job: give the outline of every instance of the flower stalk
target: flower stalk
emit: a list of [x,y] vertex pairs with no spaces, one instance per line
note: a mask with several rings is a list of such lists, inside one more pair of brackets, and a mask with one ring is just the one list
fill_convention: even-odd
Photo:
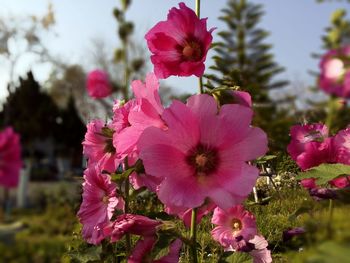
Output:
[[192,261],[193,263],[197,263],[198,262],[197,255],[197,224],[196,220],[197,216],[197,208],[193,208],[195,209],[192,209],[191,222],[190,235],[191,245],[190,250],[191,248]]
[[[200,18],[200,0],[196,0],[195,8],[195,12],[198,18]],[[199,77],[198,83],[199,85],[199,94],[203,94],[204,93],[203,86],[203,81],[202,77],[203,76]]]

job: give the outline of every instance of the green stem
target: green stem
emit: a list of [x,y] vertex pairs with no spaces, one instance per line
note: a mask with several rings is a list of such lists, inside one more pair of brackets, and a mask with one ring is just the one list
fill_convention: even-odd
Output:
[[196,0],[195,5],[195,12],[198,18],[200,18],[200,0]]
[[198,262],[197,255],[197,240],[196,242],[197,236],[197,224],[196,220],[197,216],[197,208],[193,208],[195,209],[192,209],[191,223],[190,235],[191,243],[191,248],[190,246],[192,257],[192,261],[193,263],[197,263]]
[[328,128],[329,133],[330,132],[333,124],[333,120],[334,120],[336,116],[337,106],[337,98],[333,96],[332,95],[329,99],[328,104],[327,106],[328,110],[325,123]]
[[[200,0],[196,0],[195,5],[195,12],[198,18],[200,18]],[[204,93],[203,86],[203,81],[202,77],[199,77],[199,94],[203,94]]]
[[[129,177],[127,177],[124,182],[125,183],[124,190],[124,201],[125,205],[124,208],[124,212],[125,214],[129,213],[129,192],[130,188]],[[131,242],[130,235],[128,234],[125,235],[126,241],[126,252],[128,256],[131,250]],[[128,158],[126,158],[124,162],[125,166],[125,170],[129,169],[128,162]]]
[[333,201],[332,199],[329,199],[329,210],[328,208],[329,215],[327,228],[327,232],[328,238],[332,238],[332,226],[333,212],[334,208]]

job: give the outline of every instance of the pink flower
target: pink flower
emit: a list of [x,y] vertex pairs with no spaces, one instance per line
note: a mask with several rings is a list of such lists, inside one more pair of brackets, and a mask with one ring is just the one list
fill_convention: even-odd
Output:
[[225,249],[229,250],[231,249],[236,250],[238,242],[242,239],[247,241],[254,237],[257,233],[256,223],[254,215],[248,211],[244,209],[243,205],[238,205],[226,210],[224,210],[218,207],[214,211],[212,219],[213,224],[218,225],[211,232],[213,239],[219,242]]
[[140,239],[136,244],[131,256],[129,257],[128,262],[129,263],[151,262],[154,263],[177,263],[179,260],[179,255],[182,245],[182,244],[181,240],[177,239],[170,244],[169,251],[168,255],[166,255],[157,260],[153,260],[150,256],[153,248],[157,240],[158,239],[154,236],[150,236],[152,237],[145,237],[144,239]]
[[300,184],[306,189],[312,189],[317,188],[316,182],[316,178],[309,178],[301,180]]
[[350,176],[343,176],[345,177],[336,178],[328,182],[331,185],[337,188],[345,188],[350,186]]
[[346,46],[339,49],[334,49],[327,52],[323,57],[320,63],[320,67],[321,71],[319,81],[320,88],[324,90],[327,94],[333,94],[340,97],[346,98],[350,98],[350,85],[349,81],[350,69],[349,65],[350,63],[350,46]]
[[162,21],[156,24],[145,36],[149,48],[152,53],[151,60],[154,65],[154,72],[158,78],[166,78],[172,75],[183,76],[188,76],[195,75],[199,77],[203,75],[205,68],[204,62],[212,41],[212,36],[211,34],[214,29],[208,31],[206,25],[206,19],[199,19],[193,10],[189,9],[184,3],[179,3],[179,9],[174,7],[170,10],[166,21]]
[[254,249],[248,253],[253,257],[253,263],[271,263],[272,261],[271,253],[270,250],[267,249],[268,243],[265,239],[264,237],[257,235],[252,239],[248,242],[254,245]]
[[123,214],[118,216],[115,220],[105,227],[103,231],[106,236],[111,236],[111,242],[115,242],[121,239],[126,233],[143,236],[153,236],[156,234],[157,228],[161,223],[160,221],[154,220],[144,216],[139,215],[127,214]]
[[103,170],[110,172],[115,172],[122,160],[117,157],[116,150],[113,144],[113,138],[114,130],[111,125],[105,125],[102,120],[92,120],[87,126],[87,130],[83,143],[83,152],[89,160],[89,166],[97,164]]
[[103,232],[103,228],[108,224],[113,215],[114,210],[117,209],[123,210],[124,206],[124,201],[116,195],[116,185],[111,180],[109,175],[103,174],[99,171],[101,170],[98,166],[94,166],[85,170],[84,175],[85,182],[83,184],[83,200],[77,215],[80,221],[83,225],[82,234],[87,243],[98,244],[106,237]]
[[122,129],[114,134],[113,143],[119,155],[129,155],[136,152],[137,154],[137,143],[142,132],[148,127],[153,126],[161,128],[165,128],[166,127],[160,116],[164,109],[161,103],[158,92],[159,84],[158,80],[154,74],[150,73],[146,78],[145,84],[138,80],[133,81],[131,85],[136,99],[128,102],[125,106],[126,109],[120,108],[114,112],[115,120],[117,116],[123,116],[124,119],[127,118],[127,125]]
[[323,124],[318,123],[314,124],[296,125],[292,126],[290,132],[291,137],[291,141],[287,148],[288,153],[290,154],[293,160],[296,160],[298,156],[305,151],[305,147],[306,143],[314,141],[321,142],[328,137],[328,128]]
[[341,130],[333,137],[333,145],[334,153],[336,160],[337,163],[347,164],[350,165],[350,128],[345,128],[347,129]]
[[267,140],[266,135],[261,129],[251,127],[250,124],[253,112],[249,107],[233,104],[223,105],[219,111],[215,99],[207,94],[190,96],[186,105],[179,101],[173,101],[172,105],[162,113],[162,118],[169,127],[165,130],[154,127],[147,128],[141,136],[138,146],[140,150],[140,157],[143,161],[146,173],[163,179],[157,190],[158,198],[167,206],[192,208],[201,206],[208,196],[214,203],[223,208],[228,208],[241,202],[251,191],[256,181],[259,172],[257,168],[250,166],[246,162],[264,154],[267,150]]
[[6,188],[10,188],[18,186],[19,176],[20,171],[22,164],[21,155],[20,136],[13,131],[12,127],[8,127],[0,132],[0,185],[2,185]]
[[87,77],[87,90],[90,97],[95,98],[103,98],[109,96],[112,92],[112,86],[109,80],[108,74],[105,71],[101,70],[94,70],[89,73]]

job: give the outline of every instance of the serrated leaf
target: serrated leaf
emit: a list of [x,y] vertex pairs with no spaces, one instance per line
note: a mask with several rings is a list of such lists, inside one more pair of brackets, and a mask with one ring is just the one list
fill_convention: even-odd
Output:
[[299,173],[297,178],[300,179],[312,178],[316,178],[318,183],[320,184],[324,184],[331,180],[343,175],[347,175],[350,174],[350,167],[349,165],[339,164],[322,164],[318,166],[310,169],[304,172]]

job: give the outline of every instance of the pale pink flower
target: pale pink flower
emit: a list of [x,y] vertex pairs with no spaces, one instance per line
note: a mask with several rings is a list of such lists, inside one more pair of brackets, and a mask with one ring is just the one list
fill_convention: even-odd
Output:
[[151,219],[147,217],[139,215],[127,214],[123,214],[119,216],[112,222],[103,229],[103,233],[107,236],[111,236],[111,242],[115,242],[120,240],[126,233],[143,236],[155,236],[158,226],[162,224],[161,222],[157,220]]
[[115,111],[115,120],[117,112],[124,120],[127,116],[127,125],[122,129],[114,134],[113,141],[115,147],[119,155],[128,155],[137,152],[137,143],[142,132],[148,127],[153,126],[161,128],[165,128],[166,127],[160,116],[164,109],[161,103],[158,92],[159,84],[158,80],[154,74],[152,73],[147,75],[145,83],[138,80],[133,81],[131,85],[135,96],[133,103],[129,101],[130,105],[126,104],[127,109],[123,109],[121,108]]
[[268,243],[265,239],[265,238],[259,235],[256,235],[253,239],[249,240],[249,243],[254,245],[254,249],[248,253],[253,257],[253,263],[270,263],[272,262],[271,251],[267,249]]
[[151,252],[157,240],[158,239],[154,236],[150,236],[139,240],[136,244],[131,256],[128,259],[128,263],[138,263],[142,262],[157,263],[175,263],[179,262],[179,256],[182,245],[182,244],[181,240],[177,239],[171,243],[169,249],[169,253],[166,255],[157,260],[153,260],[150,256],[151,256]]
[[89,73],[87,77],[87,90],[90,97],[95,98],[103,98],[109,96],[112,92],[112,86],[109,79],[108,75],[105,71],[101,70],[94,70]]
[[110,172],[115,172],[122,160],[122,159],[117,157],[116,150],[113,144],[113,135],[115,132],[111,124],[105,125],[102,120],[94,120],[87,124],[87,130],[83,143],[83,153],[89,160],[89,166],[97,164],[103,170]]
[[101,169],[96,165],[85,170],[84,174],[84,178],[82,199],[83,199],[77,215],[83,226],[82,231],[83,238],[89,243],[98,244],[106,237],[103,232],[104,227],[109,223],[115,209],[124,210],[124,203],[123,199],[117,196],[116,189],[116,184],[112,182],[110,176],[101,173]]
[[214,213],[212,219],[213,224],[217,225],[211,232],[213,239],[220,243],[225,249],[232,249],[236,250],[237,244],[241,239],[247,241],[254,237],[257,233],[256,221],[254,215],[248,211],[244,209],[243,205],[238,205],[226,210],[224,210],[218,207],[214,209]]
[[211,33],[215,29],[207,30],[206,19],[199,19],[196,15],[194,11],[187,7],[184,3],[179,3],[179,9],[175,8],[170,9],[166,21],[162,21],[156,24],[145,36],[149,48],[152,53],[151,60],[154,66],[154,72],[158,78],[166,78],[172,75],[181,76],[188,76],[195,75],[199,77],[203,75],[205,68],[204,62],[212,41],[212,37]]
[[17,187],[19,179],[19,175],[22,164],[21,156],[21,152],[20,137],[17,133],[15,133],[12,127],[7,127],[0,132],[0,184],[6,188]]
[[160,129],[156,127],[148,127],[141,136],[138,146],[140,150],[140,157],[143,161],[146,173],[164,179],[159,186],[157,193],[159,198],[165,205],[190,208],[198,207],[202,205],[207,197],[220,207],[227,208],[240,203],[251,191],[256,181],[259,172],[257,168],[245,163],[267,153],[267,140],[266,135],[261,129],[250,127],[253,112],[250,108],[235,104],[223,105],[219,111],[215,99],[207,94],[190,96],[186,105],[179,101],[173,101],[170,107],[163,112],[162,118],[167,125],[168,129]]
[[320,88],[324,90],[326,93],[335,95],[341,97],[346,98],[350,98],[350,84],[349,80],[350,70],[350,46],[345,46],[338,49],[334,49],[327,52],[323,57],[320,63],[320,67],[321,71],[320,73],[319,82]]

